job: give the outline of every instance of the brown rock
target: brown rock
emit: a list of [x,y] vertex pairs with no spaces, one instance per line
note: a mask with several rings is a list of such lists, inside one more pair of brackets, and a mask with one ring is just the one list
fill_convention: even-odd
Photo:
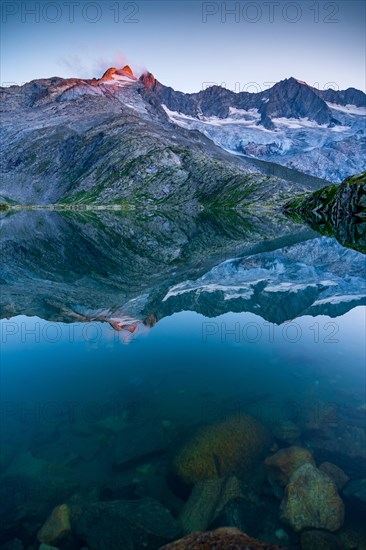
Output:
[[349,480],[350,478],[345,474],[343,470],[334,464],[329,462],[324,462],[319,466],[319,470],[320,470],[328,475],[334,482],[339,490],[341,490]]
[[301,447],[291,446],[280,450],[274,454],[266,458],[265,463],[264,461],[269,480],[276,483],[281,486],[287,485],[291,476],[298,468],[307,463],[316,466],[311,452]]
[[45,522],[37,534],[37,538],[40,543],[51,544],[56,542],[66,537],[71,531],[70,516],[70,512],[69,508],[65,503],[54,508],[50,515]]
[[250,470],[255,467],[270,444],[269,434],[264,426],[256,419],[249,416],[243,415],[239,417],[229,417],[220,422],[201,425],[183,444],[174,456],[171,464],[172,472],[184,482],[194,484],[200,481],[217,477],[241,476],[250,475]]
[[206,532],[197,532],[177,541],[164,546],[159,550],[226,550],[286,550],[285,547],[281,547],[273,544],[257,540],[249,536],[235,528],[222,528],[214,531]]
[[325,474],[312,465],[308,463],[297,469],[291,477],[290,481],[285,490],[285,496],[281,504],[281,520],[290,525],[294,531],[298,532],[306,528],[323,529],[333,532],[342,526],[344,518],[344,507],[343,502],[338,493],[335,483]]

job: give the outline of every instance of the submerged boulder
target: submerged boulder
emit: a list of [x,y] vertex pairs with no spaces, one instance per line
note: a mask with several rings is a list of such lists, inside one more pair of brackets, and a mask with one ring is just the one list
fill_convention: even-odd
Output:
[[286,488],[284,498],[281,504],[281,520],[290,525],[294,531],[298,532],[306,528],[323,529],[333,532],[342,526],[344,518],[344,504],[338,493],[335,483],[325,474],[310,464],[305,464],[294,472]]
[[215,478],[202,481],[196,484],[179,517],[179,521],[182,527],[183,534],[188,534],[193,532],[206,530],[222,511],[226,504],[233,499],[242,496],[242,492],[239,480],[234,477],[229,478]]
[[246,498],[237,497],[228,502],[209,527],[211,529],[227,527],[233,527],[254,537],[258,536],[263,529],[263,523],[258,521],[258,517],[265,518],[265,523],[272,520],[268,516],[268,509],[258,504],[255,504]]
[[324,462],[319,465],[319,470],[323,472],[329,476],[334,482],[339,490],[343,490],[342,489],[350,479],[341,468],[330,462]]
[[300,546],[301,550],[344,550],[344,547],[341,541],[333,534],[325,531],[315,530],[311,530],[302,532],[300,539]]
[[315,462],[311,452],[309,450],[296,446],[293,446],[281,449],[274,454],[266,458],[265,463],[266,470],[269,481],[277,484],[283,487],[288,483],[293,473],[304,464],[310,464],[315,466]]
[[163,547],[159,550],[207,550],[230,549],[234,550],[238,549],[245,550],[282,550],[286,550],[285,547],[281,547],[273,544],[257,540],[249,536],[235,528],[221,528],[214,531],[206,532],[199,532],[191,534],[184,538]]
[[69,508],[65,503],[54,508],[50,515],[37,534],[37,538],[40,543],[50,544],[55,543],[63,539],[71,533],[70,512]]
[[138,548],[148,548],[152,550],[156,549],[179,536],[181,532],[177,522],[167,509],[162,506],[157,500],[150,498],[146,498],[135,501],[123,501],[97,502],[85,506],[76,522],[76,533],[79,539],[91,550],[134,550]]
[[243,475],[249,471],[261,457],[269,443],[269,436],[263,425],[257,419],[247,416],[231,417],[221,422],[202,426],[186,441],[174,456],[172,462],[172,471],[183,481],[189,484],[193,484],[206,479],[236,475]]

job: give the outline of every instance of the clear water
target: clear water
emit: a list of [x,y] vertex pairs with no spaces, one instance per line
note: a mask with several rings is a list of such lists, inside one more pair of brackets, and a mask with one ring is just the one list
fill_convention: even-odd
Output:
[[[33,212],[8,215],[2,219],[4,266],[2,279],[1,362],[2,442],[1,485],[2,543],[15,536],[30,545],[47,511],[76,494],[96,494],[99,500],[135,499],[151,496],[177,515],[190,493],[170,479],[170,458],[195,425],[219,422],[233,415],[255,415],[273,434],[284,421],[293,420],[301,432],[295,443],[312,450],[318,464],[326,460],[337,464],[353,479],[362,479],[366,458],[363,442],[365,423],[365,256],[284,219],[216,218],[179,219],[161,214],[139,218],[106,213],[89,215]],[[251,488],[271,515],[270,526],[262,508],[257,516],[258,528],[252,532],[278,543],[276,529],[285,528],[295,549],[299,538],[279,520],[279,500],[269,494],[262,476]],[[346,499],[346,521],[342,531],[361,532],[362,522],[358,506]],[[308,427],[320,422],[327,425],[329,443]],[[280,448],[290,444],[273,438]]]

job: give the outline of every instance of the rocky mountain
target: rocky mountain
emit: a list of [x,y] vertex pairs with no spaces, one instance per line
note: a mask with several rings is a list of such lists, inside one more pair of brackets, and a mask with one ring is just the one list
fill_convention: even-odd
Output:
[[234,156],[216,145],[200,132],[190,131],[171,122],[161,104],[161,99],[144,79],[137,79],[127,65],[120,70],[113,68],[108,69],[101,78],[89,80],[52,78],[34,81],[19,87],[2,88],[2,117],[4,125],[0,165],[1,175],[0,200],[5,203],[36,204],[116,204],[128,207],[145,206],[198,208],[202,205],[231,206],[247,206],[259,202],[263,205],[282,203],[296,193],[321,187],[324,182],[314,178],[304,178],[295,171],[286,173],[271,163],[258,163],[254,160]]
[[139,78],[148,89],[152,90],[166,110],[171,120],[185,128],[198,129],[223,148],[237,154],[274,162],[318,177],[337,182],[352,174],[362,171],[366,168],[366,162],[364,152],[366,145],[365,129],[366,95],[361,91],[352,88],[342,91],[330,90],[318,90],[294,78],[290,78],[275,84],[272,88],[256,93],[243,92],[235,93],[219,86],[214,86],[194,94],[183,94],[163,85],[150,73],[145,73]]

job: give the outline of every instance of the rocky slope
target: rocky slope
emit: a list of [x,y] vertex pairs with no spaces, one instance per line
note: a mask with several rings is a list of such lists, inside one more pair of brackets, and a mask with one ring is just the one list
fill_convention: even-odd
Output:
[[30,82],[20,87],[14,86],[2,89],[2,116],[4,123],[1,162],[1,200],[6,203],[37,204],[69,203],[86,204],[113,204],[168,207],[175,206],[197,207],[201,204],[239,206],[256,202],[267,203],[281,202],[300,191],[321,186],[321,182],[315,179],[298,182],[296,172],[277,178],[272,176],[274,165],[257,165],[249,160],[234,157],[216,146],[201,133],[188,131],[171,123],[155,94],[133,75],[128,66],[120,70],[110,69],[99,79],[87,80],[54,78]]
[[290,78],[275,84],[272,88],[256,93],[243,92],[235,93],[219,86],[214,86],[194,94],[184,94],[163,85],[150,73],[146,73],[139,78],[148,89],[152,90],[169,115],[171,120],[185,128],[198,129],[223,148],[238,154],[278,163],[327,180],[339,182],[351,174],[359,172],[366,168],[366,163],[363,152],[366,143],[365,132],[366,96],[363,92],[352,88],[343,91],[327,90],[318,90],[294,78]]
[[325,235],[334,236],[343,244],[357,249],[366,252],[366,172],[356,176],[348,178],[339,186],[330,185],[309,195],[290,201],[285,207],[287,212],[297,215],[301,220],[306,221],[309,225]]

